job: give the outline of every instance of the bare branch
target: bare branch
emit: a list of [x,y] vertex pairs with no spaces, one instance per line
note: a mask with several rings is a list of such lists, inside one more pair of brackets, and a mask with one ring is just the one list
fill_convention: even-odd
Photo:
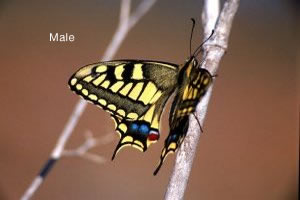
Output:
[[130,7],[130,0],[122,0],[122,4],[121,2],[122,7],[125,6],[125,8],[122,8],[122,15],[124,15],[125,19],[126,20],[122,19],[123,23],[119,23],[119,25],[116,32],[115,33],[111,42],[103,56],[102,60],[111,60],[111,59],[114,55],[116,53],[116,49],[118,49],[121,43],[124,39],[128,33],[131,28],[139,21],[142,16],[146,14],[148,10],[152,7],[156,0],[145,0],[140,3],[137,8],[135,12],[134,12],[127,18]]
[[145,15],[154,4],[157,1],[155,0],[145,0],[143,3],[139,4],[139,5],[136,10],[136,12],[132,13],[131,17],[129,21],[129,25],[127,25],[131,28],[139,21],[141,17]]
[[91,131],[88,131],[85,135],[86,138],[84,143],[78,147],[74,149],[70,150],[64,150],[62,155],[65,156],[78,156],[89,160],[100,164],[101,164],[107,161],[106,160],[103,156],[101,156],[93,153],[87,152],[94,147],[104,145],[109,143],[112,142],[115,137],[114,136],[112,133],[107,134],[104,136],[98,139],[94,137]]
[[54,149],[51,154],[51,157],[57,159],[55,158],[59,158],[63,150],[66,143],[71,135],[74,128],[75,127],[74,124],[78,124],[77,123],[87,104],[81,99],[80,100],[76,105],[74,110],[69,120],[65,126],[59,138],[55,148]]
[[[61,156],[65,146],[73,131],[81,115],[86,108],[87,102],[81,99],[77,103],[70,117],[58,139],[57,143],[52,151],[50,159],[48,160],[37,177],[33,181],[29,187],[25,192],[21,198],[21,200],[29,200],[39,187],[48,173],[57,161]],[[143,0],[139,5],[136,10],[131,16],[129,15],[131,2],[130,0],[122,0],[121,4],[120,15],[120,20],[119,25],[114,35],[101,60],[111,60],[117,51],[130,29],[140,20],[142,16],[146,14],[147,12],[157,0]],[[95,159],[95,156],[89,153],[87,157]]]
[[[212,40],[208,41],[204,46],[204,52],[205,58],[202,67],[208,69],[213,74],[215,74],[218,68],[221,59],[227,48],[229,35],[233,19],[239,4],[239,0],[227,0],[224,4],[222,11],[216,23],[216,21],[219,11],[217,4],[219,4],[219,0],[206,0],[202,17],[207,22],[203,22],[204,26],[205,34],[204,40],[212,32],[212,27],[215,27],[215,33]],[[190,124],[187,135],[176,156],[175,164],[165,196],[165,200],[176,200],[183,199],[190,173],[198,142],[200,137],[200,130],[194,117],[190,117]],[[211,86],[202,100],[197,106],[197,116],[201,124],[203,125],[212,91],[212,86]]]
[[123,24],[126,24],[124,25],[128,26],[128,22],[130,15],[131,0],[122,0],[121,2],[120,17],[119,22],[119,26]]

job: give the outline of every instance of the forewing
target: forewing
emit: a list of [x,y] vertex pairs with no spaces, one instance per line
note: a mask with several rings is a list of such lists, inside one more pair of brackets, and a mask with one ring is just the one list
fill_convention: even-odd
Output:
[[164,105],[171,94],[174,90],[176,82],[176,78],[178,71],[178,67],[174,64],[152,61],[126,60],[122,61],[113,61],[97,63],[85,66],[80,69],[70,78],[69,83],[71,89],[80,96],[109,112],[114,120],[116,125],[116,129],[121,137],[113,156],[124,146],[132,146],[145,151],[150,144],[158,140],[159,136],[159,123],[162,110]]

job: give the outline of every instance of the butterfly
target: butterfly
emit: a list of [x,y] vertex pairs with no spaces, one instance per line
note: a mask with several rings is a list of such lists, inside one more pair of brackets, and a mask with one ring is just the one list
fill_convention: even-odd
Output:
[[120,139],[113,154],[112,161],[118,152],[124,147],[129,146],[136,148],[143,152],[147,150],[151,144],[157,142],[160,137],[160,123],[161,115],[170,96],[174,93],[175,95],[169,114],[169,123],[170,131],[165,141],[158,166],[154,172],[155,176],[161,167],[165,159],[169,153],[174,153],[181,145],[186,135],[189,124],[189,116],[195,112],[196,106],[201,99],[205,94],[213,79],[213,77],[207,69],[201,68],[196,56],[199,52],[199,46],[194,53],[189,57],[183,65],[179,65],[160,61],[142,60],[120,60],[106,61],[87,65],[81,68],[71,76],[68,83],[71,90],[85,99],[90,102],[109,112],[115,124],[116,133],[119,133]]

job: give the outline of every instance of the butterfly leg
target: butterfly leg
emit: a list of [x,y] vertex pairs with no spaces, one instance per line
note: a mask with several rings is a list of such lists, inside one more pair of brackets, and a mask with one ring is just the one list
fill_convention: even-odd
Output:
[[196,113],[192,113],[195,118],[197,121],[201,131],[202,134],[203,132],[203,130],[199,120],[195,114]]

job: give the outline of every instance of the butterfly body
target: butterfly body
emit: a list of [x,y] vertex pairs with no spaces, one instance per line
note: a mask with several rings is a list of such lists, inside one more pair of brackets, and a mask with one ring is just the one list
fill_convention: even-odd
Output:
[[120,136],[120,140],[113,154],[113,158],[124,146],[132,146],[144,152],[150,145],[159,139],[160,118],[166,103],[170,96],[175,93],[169,117],[170,132],[165,142],[158,167],[153,174],[156,174],[160,168],[166,156],[171,152],[175,152],[183,141],[187,132],[189,115],[195,112],[196,106],[205,93],[212,80],[211,74],[205,69],[199,67],[197,60],[193,55],[181,67],[175,64],[163,62],[144,60],[120,60],[97,63],[85,66],[80,69],[70,78],[69,83],[70,89],[85,99],[97,105],[110,113],[116,125],[116,130]]

